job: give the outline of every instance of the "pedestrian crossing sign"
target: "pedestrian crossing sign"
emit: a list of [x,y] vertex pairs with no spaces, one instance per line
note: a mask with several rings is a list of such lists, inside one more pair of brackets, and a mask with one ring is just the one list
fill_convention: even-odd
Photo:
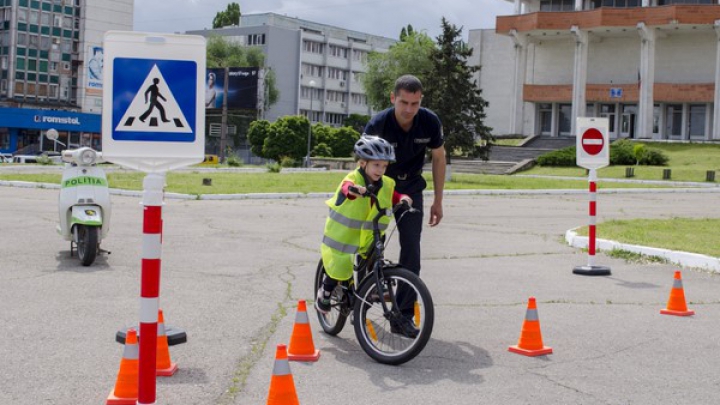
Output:
[[204,89],[206,46],[205,39],[199,36],[113,31],[105,33],[104,43],[105,59],[103,98],[103,156],[108,161],[144,171],[161,171],[201,162],[204,157],[205,120]]

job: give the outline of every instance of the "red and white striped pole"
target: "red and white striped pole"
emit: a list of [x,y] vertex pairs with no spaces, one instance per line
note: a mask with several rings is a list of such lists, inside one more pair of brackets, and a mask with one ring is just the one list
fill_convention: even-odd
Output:
[[596,266],[594,262],[596,250],[596,225],[597,203],[597,170],[593,168],[589,170],[589,215],[588,238],[588,262],[587,266],[578,266],[573,269],[573,274],[590,275],[610,275],[611,273],[610,268],[605,266]]
[[165,180],[165,173],[148,173],[145,178],[143,184],[143,234],[141,280],[140,319],[139,360],[138,405],[155,404],[156,398],[156,361],[160,280],[162,244],[162,215],[163,191]]

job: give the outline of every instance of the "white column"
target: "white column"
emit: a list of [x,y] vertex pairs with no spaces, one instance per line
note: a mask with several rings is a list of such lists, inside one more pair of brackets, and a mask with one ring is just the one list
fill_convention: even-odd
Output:
[[571,133],[576,135],[576,118],[586,116],[586,94],[587,72],[588,50],[588,35],[587,31],[580,30],[577,26],[573,26],[571,30],[575,38],[574,68],[573,77],[572,112]]
[[720,139],[720,20],[716,20],[714,24],[715,31],[719,41],[716,44],[716,64],[715,79],[713,119],[711,139]]
[[653,113],[654,99],[653,97],[655,54],[656,32],[654,28],[649,28],[642,21],[636,25],[641,39],[639,77],[640,83],[638,102],[638,124],[636,137],[652,137],[653,123]]
[[574,9],[576,11],[581,11],[583,10],[582,5],[583,7],[583,0],[575,0],[575,4]]
[[522,8],[522,4],[521,0],[515,0],[514,3],[514,14],[517,15],[521,14]]
[[523,134],[524,103],[523,98],[523,93],[526,76],[527,66],[527,38],[513,29],[510,34],[514,42],[515,54],[513,82],[512,93],[513,95],[511,103],[511,119],[509,131],[510,134]]

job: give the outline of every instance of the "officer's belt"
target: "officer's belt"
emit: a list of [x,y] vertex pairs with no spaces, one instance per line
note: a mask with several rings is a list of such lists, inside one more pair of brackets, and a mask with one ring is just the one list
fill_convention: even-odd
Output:
[[421,175],[423,171],[421,168],[420,170],[414,173],[404,173],[398,174],[394,176],[397,180],[404,181]]

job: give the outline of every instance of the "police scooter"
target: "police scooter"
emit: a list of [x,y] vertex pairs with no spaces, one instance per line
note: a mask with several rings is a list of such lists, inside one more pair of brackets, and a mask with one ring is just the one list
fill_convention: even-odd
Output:
[[63,150],[62,159],[65,164],[63,173],[59,198],[59,223],[57,229],[59,234],[66,240],[70,241],[71,257],[76,250],[82,266],[90,266],[94,261],[98,253],[111,253],[100,249],[100,242],[107,234],[109,230],[111,210],[110,196],[107,179],[104,171],[96,165],[102,162],[102,154],[88,147],[83,147],[73,150]]

